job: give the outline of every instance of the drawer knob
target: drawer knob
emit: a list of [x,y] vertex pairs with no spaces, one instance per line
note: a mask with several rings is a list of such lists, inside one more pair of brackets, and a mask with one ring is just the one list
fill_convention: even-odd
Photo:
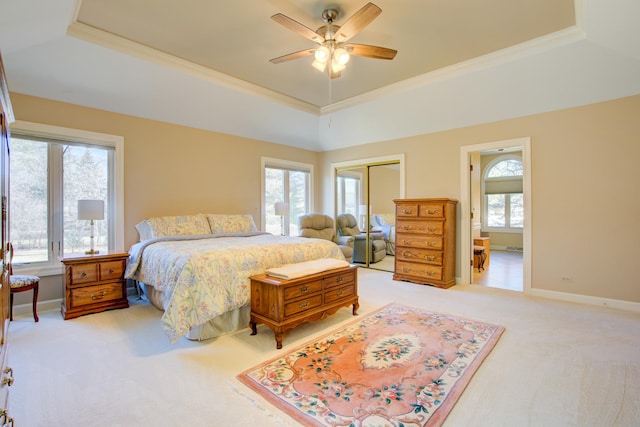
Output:
[[405,230],[411,230],[412,228],[412,226],[410,225],[403,225],[402,229],[403,228]]
[[300,290],[302,293],[306,293],[308,291],[308,287],[306,286],[304,286],[300,288]]
[[425,256],[425,260],[430,261],[435,261],[436,259],[436,257],[434,256]]
[[402,243],[406,245],[407,244],[411,244],[412,242],[412,240],[407,240],[403,239],[402,242]]
[[403,266],[402,270],[404,273],[408,273],[412,270],[410,268],[404,267]]
[[343,277],[342,276],[338,276],[340,277],[337,277],[337,283],[341,283],[343,281]]
[[111,269],[108,270],[109,275],[110,274],[113,274],[115,270],[111,268]]
[[86,272],[82,272],[80,276],[82,277],[80,278],[83,278],[87,276]]
[[13,370],[11,367],[7,367],[3,371],[5,375],[2,380],[1,384],[3,385],[12,386],[12,385],[14,381],[13,374]]
[[431,215],[436,214],[440,213],[439,212],[437,209],[433,210],[428,208],[427,213]]
[[13,427],[14,425],[13,418],[8,416],[8,411],[5,409],[0,409],[0,425],[3,427]]
[[336,295],[338,296],[342,296],[344,292],[342,291],[344,290],[341,290],[337,292]]
[[303,309],[309,306],[309,303],[306,301],[302,302],[299,306],[299,308]]
[[107,295],[107,291],[102,291],[99,295],[91,294],[91,299],[93,300],[97,300],[101,299],[105,296]]
[[407,252],[402,252],[401,255],[402,257],[407,258],[411,258],[412,256],[412,254]]
[[408,208],[403,208],[403,214],[412,214],[413,212],[413,210]]

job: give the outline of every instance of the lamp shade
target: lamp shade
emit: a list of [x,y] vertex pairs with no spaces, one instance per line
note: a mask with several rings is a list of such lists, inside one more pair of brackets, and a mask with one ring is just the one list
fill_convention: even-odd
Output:
[[104,220],[104,200],[78,200],[78,220]]
[[274,206],[275,214],[279,216],[284,216],[288,214],[289,208],[289,204],[285,202],[276,202]]

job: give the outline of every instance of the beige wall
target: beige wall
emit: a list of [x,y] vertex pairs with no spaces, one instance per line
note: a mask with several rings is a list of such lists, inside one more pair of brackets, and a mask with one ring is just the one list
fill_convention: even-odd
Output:
[[[251,213],[259,228],[261,217],[261,156],[314,164],[316,168],[317,153],[291,147],[169,124],[12,93],[11,97],[16,120],[32,122],[117,135],[124,137],[125,163],[125,250],[138,240],[138,234],[134,227],[140,220],[153,216],[187,214],[202,212],[219,213]],[[39,299],[43,301],[62,297],[62,277],[44,277]],[[26,293],[16,297],[16,304],[26,303],[31,296]]]
[[[333,185],[330,163],[404,153],[406,162],[406,197],[443,197],[460,198],[460,146],[531,136],[532,167],[532,288],[543,289],[640,303],[640,290],[635,265],[637,243],[640,239],[640,193],[637,189],[640,173],[636,163],[640,155],[640,122],[637,118],[640,111],[640,96],[533,116],[321,153],[162,123],[20,95],[12,94],[16,119],[125,136],[125,241],[127,246],[138,240],[134,225],[147,216],[202,212],[250,212],[260,221],[260,157],[265,156],[316,164],[316,211],[333,211]],[[59,286],[56,296],[42,285],[41,300],[60,298]],[[43,284],[53,286],[62,279],[48,278]]]
[[395,205],[392,200],[399,198],[400,190],[400,176],[398,168],[383,165],[373,166],[369,168],[369,178],[371,186],[370,191],[371,214],[395,214]]
[[[635,302],[640,302],[640,285],[636,270],[637,244],[640,240],[640,168],[636,165],[640,155],[640,95],[598,104],[487,124],[322,153],[323,173],[328,174],[330,163],[402,153],[406,156],[406,197],[441,197],[460,198],[460,147],[531,136],[532,214],[532,288]],[[326,202],[329,191],[325,187],[323,194]],[[457,276],[461,275],[458,261]]]

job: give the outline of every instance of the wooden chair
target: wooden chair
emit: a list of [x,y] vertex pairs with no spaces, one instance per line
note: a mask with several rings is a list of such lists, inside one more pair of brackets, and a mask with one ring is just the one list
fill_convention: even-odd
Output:
[[14,252],[12,244],[9,241],[8,246],[10,253],[8,268],[10,276],[10,320],[13,320],[13,305],[14,293],[24,292],[26,291],[33,290],[33,301],[32,305],[33,315],[35,322],[39,321],[37,313],[37,301],[40,277],[32,275],[13,275],[12,267],[12,263]]

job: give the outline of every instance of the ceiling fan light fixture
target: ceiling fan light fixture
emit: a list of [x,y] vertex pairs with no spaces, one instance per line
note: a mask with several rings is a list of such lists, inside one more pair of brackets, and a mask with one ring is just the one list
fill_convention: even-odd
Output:
[[340,47],[335,50],[333,57],[335,62],[336,62],[341,65],[345,65],[349,60],[350,56],[349,52],[345,49],[341,47]]
[[324,72],[326,68],[327,62],[321,62],[317,60],[314,60],[312,64],[312,66],[316,69],[321,72]]
[[330,51],[329,50],[326,46],[322,46],[315,50],[315,55],[314,53],[315,60],[322,63],[326,63],[329,59],[330,55]]
[[345,69],[346,68],[345,64],[342,64],[337,61],[335,57],[332,61],[331,65],[331,69],[333,73],[339,73]]

